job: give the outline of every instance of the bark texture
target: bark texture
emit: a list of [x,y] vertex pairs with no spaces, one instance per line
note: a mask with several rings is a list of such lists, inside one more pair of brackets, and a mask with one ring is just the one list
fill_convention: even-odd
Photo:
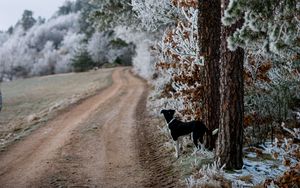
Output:
[[[204,79],[205,93],[204,99],[205,103],[205,110],[204,115],[205,119],[205,123],[209,130],[213,130],[219,128],[220,108],[220,94],[219,90],[220,82],[220,49],[221,37],[220,39],[221,31],[221,0],[199,0],[199,13],[198,18],[200,50],[201,56],[204,56],[205,65],[205,75]],[[218,137],[206,136],[206,147],[212,150],[215,146],[216,138]]]
[[[220,126],[217,149],[216,152],[216,157],[220,159],[221,164],[226,164],[226,169],[241,169],[243,165],[242,155],[243,139],[243,118],[244,112],[243,101],[244,101],[243,97],[244,93],[243,88],[243,67],[244,53],[243,49],[239,48],[235,51],[230,51],[227,47],[227,38],[232,35],[237,28],[241,27],[243,20],[240,20],[235,24],[228,27],[222,25],[221,30],[221,64],[220,62],[221,78],[220,93],[221,97],[220,116]],[[229,5],[229,0],[222,0],[222,15],[224,15],[224,9]]]

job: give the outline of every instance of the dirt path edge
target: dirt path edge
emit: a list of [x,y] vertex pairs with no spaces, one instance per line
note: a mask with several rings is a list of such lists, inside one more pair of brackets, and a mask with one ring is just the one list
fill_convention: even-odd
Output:
[[163,135],[159,132],[158,125],[159,121],[156,117],[152,117],[147,110],[147,104],[149,89],[145,89],[143,94],[139,101],[136,109],[137,131],[137,146],[139,149],[139,158],[141,165],[144,169],[148,169],[149,173],[147,179],[144,183],[144,187],[162,187],[166,188],[177,187],[185,187],[179,182],[180,176],[178,170],[173,164],[174,160],[170,154],[171,153],[167,153],[164,147]]

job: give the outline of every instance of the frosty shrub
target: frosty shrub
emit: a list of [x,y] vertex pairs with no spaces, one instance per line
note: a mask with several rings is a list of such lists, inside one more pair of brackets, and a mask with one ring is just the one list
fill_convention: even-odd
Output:
[[186,183],[189,188],[212,187],[227,187],[231,185],[224,179],[224,169],[223,171],[224,166],[221,167],[219,161],[215,161],[214,163],[206,165],[203,165],[199,171],[186,179]]
[[201,57],[199,56],[198,35],[198,27],[197,22],[198,18],[197,1],[191,1],[187,2],[179,1],[172,1],[173,5],[177,7],[180,12],[180,17],[182,18],[175,26],[168,28],[165,32],[162,40],[159,45],[161,53],[159,62],[156,64],[160,76],[167,75],[168,82],[165,81],[166,85],[164,85],[161,94],[161,98],[169,98],[173,100],[173,103],[181,103],[181,106],[175,106],[175,109],[181,113],[185,120],[198,119],[202,119],[203,105],[203,91],[202,76],[204,71]]
[[250,63],[246,64],[246,69],[252,78],[252,82],[248,83],[245,90],[245,113],[246,111],[245,122],[246,125],[251,125],[253,126],[246,129],[248,137],[252,137],[255,141],[250,144],[257,144],[261,143],[267,139],[272,137],[274,125],[278,125],[283,121],[294,120],[294,111],[297,107],[295,103],[300,98],[299,94],[300,74],[299,69],[295,63],[283,63],[279,64],[261,63]]

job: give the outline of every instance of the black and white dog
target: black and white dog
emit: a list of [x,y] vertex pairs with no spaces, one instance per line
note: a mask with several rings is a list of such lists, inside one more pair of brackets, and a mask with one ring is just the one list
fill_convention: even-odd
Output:
[[192,133],[193,142],[197,148],[198,149],[199,149],[198,144],[198,139],[200,142],[202,148],[203,146],[203,137],[205,133],[209,136],[211,136],[217,134],[218,130],[210,131],[205,125],[202,121],[197,121],[183,122],[174,118],[175,110],[166,110],[164,109],[160,111],[164,116],[171,133],[171,135],[174,141],[176,141],[176,156],[178,159],[179,155],[179,137],[182,136]]

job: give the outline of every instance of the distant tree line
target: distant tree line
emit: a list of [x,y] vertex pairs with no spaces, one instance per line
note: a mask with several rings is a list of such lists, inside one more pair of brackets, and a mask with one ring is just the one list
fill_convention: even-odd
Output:
[[46,20],[40,17],[35,18],[33,12],[29,10],[24,10],[22,17],[15,25],[10,27],[7,31],[0,32],[0,81],[6,81],[33,76],[37,76],[75,71],[85,71],[95,67],[110,66],[126,65],[127,66],[132,64],[132,59],[135,55],[135,45],[132,43],[128,43],[117,37],[113,29],[109,28],[99,31],[95,29],[93,22],[89,21],[90,14],[96,7],[87,1],[80,0],[74,1],[66,1],[50,19]]

